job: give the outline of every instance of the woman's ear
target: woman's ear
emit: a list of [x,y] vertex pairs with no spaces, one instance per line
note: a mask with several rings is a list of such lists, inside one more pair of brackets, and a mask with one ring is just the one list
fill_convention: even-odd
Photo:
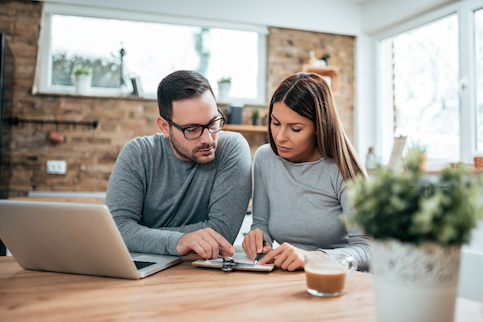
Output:
[[160,116],[159,115],[156,121],[156,122],[160,130],[165,137],[169,137],[170,132],[169,129],[169,124],[165,119]]

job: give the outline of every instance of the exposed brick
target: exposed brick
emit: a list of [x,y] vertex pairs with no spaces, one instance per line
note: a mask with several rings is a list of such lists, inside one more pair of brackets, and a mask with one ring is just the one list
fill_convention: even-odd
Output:
[[269,101],[273,93],[283,79],[297,72],[301,71],[302,65],[309,62],[310,52],[312,49],[317,57],[321,57],[325,54],[329,54],[328,65],[338,66],[340,69],[340,88],[338,94],[334,98],[339,115],[349,137],[352,141],[353,133],[354,77],[354,60],[355,40],[353,36],[338,35],[323,33],[271,27],[267,42],[268,54],[267,60],[268,64],[267,69],[268,76],[267,91],[267,101]]

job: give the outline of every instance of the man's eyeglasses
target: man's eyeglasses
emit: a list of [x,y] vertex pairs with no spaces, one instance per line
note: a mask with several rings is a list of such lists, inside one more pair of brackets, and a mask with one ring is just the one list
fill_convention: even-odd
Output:
[[204,129],[208,130],[210,134],[218,133],[223,127],[225,123],[225,118],[223,114],[218,110],[219,117],[213,120],[209,123],[205,125],[192,125],[184,128],[176,124],[170,120],[166,118],[165,119],[169,124],[173,126],[182,131],[186,139],[191,140],[196,139],[202,136]]

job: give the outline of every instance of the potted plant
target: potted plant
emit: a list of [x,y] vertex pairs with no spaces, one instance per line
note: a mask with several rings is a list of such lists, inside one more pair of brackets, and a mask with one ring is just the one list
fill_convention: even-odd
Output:
[[420,166],[423,171],[427,170],[426,169],[426,165],[427,157],[426,153],[427,149],[427,146],[422,144],[418,142],[413,142],[413,144],[409,147],[408,152],[414,150],[418,152],[416,153],[419,153],[421,159],[420,162]]
[[371,268],[375,278],[375,289],[377,313],[379,321],[423,321],[427,322],[453,321],[457,289],[461,246],[470,240],[471,232],[483,214],[482,188],[483,184],[482,176],[475,173],[470,173],[462,167],[455,169],[446,169],[436,176],[425,175],[420,166],[421,156],[417,149],[411,149],[399,168],[391,169],[379,166],[371,176],[367,178],[360,176],[347,183],[349,195],[356,210],[351,223],[359,224],[364,231],[373,237]]
[[225,102],[229,99],[230,95],[231,83],[232,78],[230,77],[223,77],[217,82],[218,84],[219,99],[221,102]]
[[75,88],[75,91],[77,94],[84,95],[87,93],[91,85],[92,78],[93,74],[93,69],[89,66],[81,65],[79,64],[74,66],[71,76],[72,76]]
[[252,120],[252,124],[254,125],[258,125],[259,121],[259,117],[260,115],[259,111],[257,107],[254,107],[252,110],[252,114],[251,116]]

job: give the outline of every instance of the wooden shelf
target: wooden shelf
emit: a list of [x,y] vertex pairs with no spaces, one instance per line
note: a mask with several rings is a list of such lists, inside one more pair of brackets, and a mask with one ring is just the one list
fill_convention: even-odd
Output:
[[245,132],[262,133],[266,133],[267,131],[267,127],[265,126],[244,125],[238,124],[225,124],[223,128],[223,130],[241,132]]
[[339,67],[333,66],[319,67],[315,67],[309,64],[303,64],[302,67],[302,72],[316,73],[324,77],[330,77],[331,81],[330,83],[332,92],[334,95],[338,93],[339,89],[340,79],[339,74],[340,76],[340,71]]

